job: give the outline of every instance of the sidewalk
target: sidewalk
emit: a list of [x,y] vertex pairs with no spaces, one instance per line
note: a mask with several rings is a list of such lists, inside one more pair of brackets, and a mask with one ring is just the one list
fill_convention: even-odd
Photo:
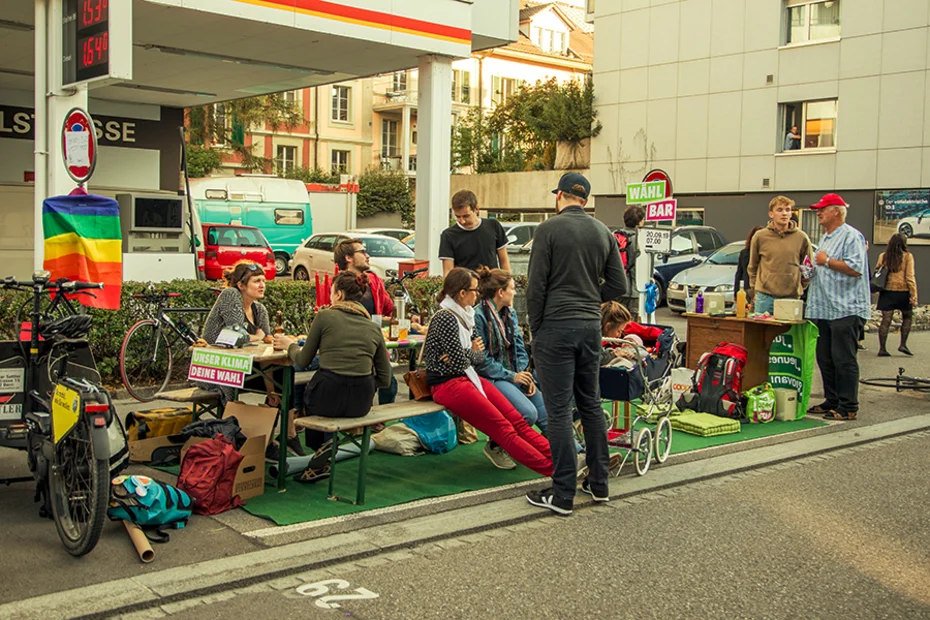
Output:
[[[432,519],[453,520],[456,527],[467,527],[452,515],[461,514],[461,509],[482,505],[499,510],[523,509],[521,497],[527,488],[536,488],[540,483],[536,480],[493,489],[422,501],[308,524],[279,527],[237,509],[215,517],[195,517],[187,529],[172,534],[172,543],[156,546],[156,561],[149,565],[140,564],[122,528],[109,523],[96,550],[89,556],[76,561],[62,550],[52,522],[39,519],[31,485],[23,484],[0,488],[0,544],[4,559],[0,573],[4,577],[0,590],[0,603],[122,578],[139,578],[168,569],[221,559],[304,541],[319,541],[305,549],[329,546],[365,528],[368,541],[388,540],[400,531],[409,531],[407,522],[445,513]],[[868,427],[930,413],[930,403],[926,395],[902,393],[862,386],[860,393],[862,403],[860,420],[852,423],[834,423],[820,429],[732,444],[671,457],[667,464],[657,467],[639,479],[628,468],[622,477],[611,480],[612,496],[626,495],[645,485],[669,484],[706,469],[713,459],[729,456],[738,460],[756,449],[791,450],[790,446],[775,447],[777,443],[799,445],[807,441],[831,441],[830,434],[847,431],[843,438],[867,437]],[[930,359],[919,355],[909,359],[897,354],[890,358],[877,358],[877,337],[869,333],[866,344],[870,351],[861,352],[862,377],[893,376],[900,364],[910,375],[930,376]],[[24,454],[0,448],[0,475],[27,475]],[[914,333],[909,344],[914,351],[925,351],[930,343],[930,333]],[[134,410],[157,406],[161,403],[120,402],[117,407],[121,415]],[[134,465],[130,471],[164,479],[164,473]],[[815,373],[812,403],[819,402],[819,376]],[[398,399],[406,398],[406,388],[401,380]],[[274,487],[266,487],[266,493],[275,493]],[[319,561],[309,556],[306,561]]]

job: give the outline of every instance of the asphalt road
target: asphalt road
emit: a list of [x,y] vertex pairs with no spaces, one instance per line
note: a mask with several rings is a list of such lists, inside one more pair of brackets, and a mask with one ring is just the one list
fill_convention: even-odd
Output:
[[551,517],[512,527],[488,531],[261,584],[244,591],[217,594],[206,600],[185,601],[129,617],[176,617],[223,620],[248,617],[401,619],[406,618],[798,618],[930,618],[930,532],[927,521],[930,432],[925,431],[780,465],[583,510],[568,518]]

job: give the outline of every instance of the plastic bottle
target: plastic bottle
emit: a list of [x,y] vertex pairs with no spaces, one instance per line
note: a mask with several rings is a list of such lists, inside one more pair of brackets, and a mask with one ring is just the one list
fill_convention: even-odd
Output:
[[704,299],[702,291],[698,291],[695,302],[695,313],[700,314],[704,312]]
[[747,315],[747,298],[746,294],[744,290],[740,289],[736,295],[736,316],[739,318],[745,318]]

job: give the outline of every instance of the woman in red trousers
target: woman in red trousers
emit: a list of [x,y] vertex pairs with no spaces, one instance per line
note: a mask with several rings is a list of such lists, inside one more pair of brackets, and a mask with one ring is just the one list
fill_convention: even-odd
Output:
[[[488,381],[478,376],[474,366],[483,364],[485,359],[484,344],[475,332],[474,305],[477,301],[478,281],[476,273],[464,268],[454,268],[446,276],[439,295],[440,309],[430,321],[424,352],[428,381],[434,401],[475,427],[504,449],[514,460],[544,476],[551,476],[552,464],[548,440],[529,426],[521,415],[505,397]],[[493,461],[485,448],[486,456]]]

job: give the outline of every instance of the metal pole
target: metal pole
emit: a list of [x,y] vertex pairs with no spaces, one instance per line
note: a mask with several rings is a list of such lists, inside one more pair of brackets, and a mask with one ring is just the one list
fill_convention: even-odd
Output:
[[42,214],[43,202],[48,193],[48,154],[47,131],[48,116],[47,105],[47,94],[49,90],[47,82],[47,71],[48,9],[46,0],[35,0],[34,11],[35,28],[34,33],[35,56],[34,65],[34,167],[34,270],[41,270],[44,262],[44,232],[42,222]]

